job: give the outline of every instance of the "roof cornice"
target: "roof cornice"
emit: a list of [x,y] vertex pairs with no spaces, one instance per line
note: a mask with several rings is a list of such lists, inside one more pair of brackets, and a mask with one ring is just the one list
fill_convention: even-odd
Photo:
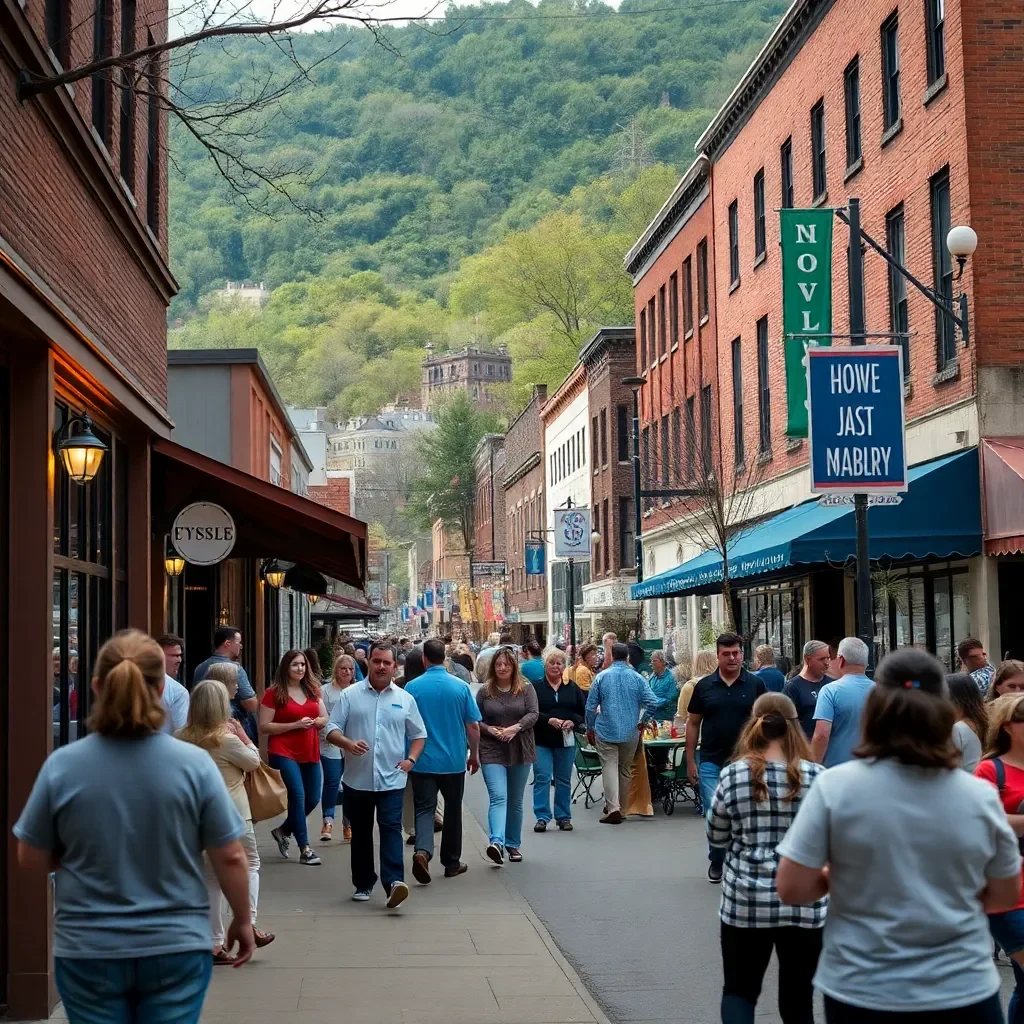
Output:
[[771,35],[739,82],[697,142],[695,149],[715,161],[727,147],[750,115],[780,76],[833,4],[835,0],[794,0]]

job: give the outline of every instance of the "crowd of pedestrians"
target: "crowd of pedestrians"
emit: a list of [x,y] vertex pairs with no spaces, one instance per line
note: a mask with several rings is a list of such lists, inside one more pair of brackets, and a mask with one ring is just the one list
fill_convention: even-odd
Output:
[[815,989],[823,996],[827,1024],[995,1024],[1003,1020],[996,963],[1008,956],[1016,986],[1008,1008],[1010,1024],[1024,1024],[1024,915],[1020,853],[1024,828],[1024,662],[989,663],[983,644],[969,637],[957,646],[961,671],[947,676],[934,657],[913,648],[888,654],[870,677],[870,652],[863,640],[809,641],[791,678],[770,645],[756,646],[748,672],[744,637],[726,632],[692,658],[671,648],[649,652],[610,633],[574,652],[494,634],[480,651],[447,638],[348,645],[323,667],[313,649],[287,651],[260,700],[240,663],[241,632],[225,625],[186,690],[177,680],[184,651],[181,637],[121,632],[100,649],[88,737],[54,752],[44,765],[15,828],[19,862],[54,869],[56,979],[71,1022],[93,1020],[97,1002],[124,1020],[158,1020],[172,998],[186,1021],[197,1021],[212,965],[241,966],[276,937],[256,927],[261,870],[251,796],[262,773],[261,736],[287,806],[270,833],[284,859],[296,845],[299,865],[318,866],[306,819],[320,805],[322,843],[336,842],[335,817],[342,812],[341,842],[349,843],[353,901],[369,903],[379,880],[387,909],[407,901],[403,829],[410,834],[412,879],[430,885],[437,833],[444,878],[464,875],[462,813],[466,776],[481,772],[488,796],[486,857],[495,867],[522,862],[526,787],[532,781],[533,832],[572,831],[572,769],[580,744],[592,745],[601,766],[605,825],[624,821],[642,733],[652,722],[682,730],[686,771],[706,814],[709,882],[721,885],[722,1024],[752,1024],[771,955],[779,960],[779,1009],[784,1024],[812,1023]]

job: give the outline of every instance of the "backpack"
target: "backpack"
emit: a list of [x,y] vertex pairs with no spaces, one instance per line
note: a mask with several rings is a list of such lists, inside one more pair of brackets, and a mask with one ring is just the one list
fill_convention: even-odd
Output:
[[[1005,768],[1001,758],[996,757],[989,759],[993,762],[996,778],[997,787],[1001,797],[1005,789]],[[1020,852],[1024,855],[1024,837],[1018,836],[1018,844]],[[1018,813],[1021,813],[1021,808],[1018,808]],[[1024,802],[1022,802],[1022,807],[1024,807]]]

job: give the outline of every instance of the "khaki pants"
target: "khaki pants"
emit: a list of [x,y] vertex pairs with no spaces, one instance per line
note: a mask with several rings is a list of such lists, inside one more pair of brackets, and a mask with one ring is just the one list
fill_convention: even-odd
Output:
[[607,743],[598,738],[595,743],[601,764],[605,803],[609,812],[621,810],[621,800],[628,800],[629,790],[632,778],[632,764],[639,739],[638,731],[631,739],[621,743]]

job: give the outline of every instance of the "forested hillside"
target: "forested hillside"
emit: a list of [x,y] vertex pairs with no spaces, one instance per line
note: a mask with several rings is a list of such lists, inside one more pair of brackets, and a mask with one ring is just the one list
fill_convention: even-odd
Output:
[[[346,45],[287,93],[265,133],[249,140],[247,158],[265,166],[305,167],[287,195],[271,194],[258,212],[234,195],[202,148],[179,129],[173,133],[171,200],[171,261],[182,290],[171,309],[172,345],[259,344],[290,400],[334,404],[340,412],[359,411],[415,387],[422,345],[504,340],[512,348],[519,384],[553,377],[572,365],[579,342],[595,325],[632,317],[629,287],[620,259],[693,157],[693,143],[779,18],[786,0],[624,0],[618,12],[597,2],[511,0],[507,3],[448,9],[444,21],[388,29],[385,46],[363,29],[297,35],[292,42],[297,59],[306,66]],[[214,95],[253,75],[289,71],[285,49],[248,42],[199,53],[189,70]],[[264,311],[217,306],[202,297],[228,280],[264,281],[275,292]],[[569,275],[572,283],[552,298],[537,283]]]

